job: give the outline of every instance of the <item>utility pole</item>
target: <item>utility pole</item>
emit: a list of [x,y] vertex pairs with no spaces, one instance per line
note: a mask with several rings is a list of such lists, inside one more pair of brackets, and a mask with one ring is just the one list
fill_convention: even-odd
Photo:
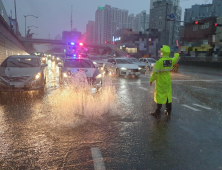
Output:
[[16,5],[16,0],[14,0],[15,14],[16,28],[16,36],[18,32],[18,27],[17,18]]
[[72,30],[72,25],[73,27],[72,22],[73,24],[72,16],[72,12],[73,6],[71,6],[71,32]]

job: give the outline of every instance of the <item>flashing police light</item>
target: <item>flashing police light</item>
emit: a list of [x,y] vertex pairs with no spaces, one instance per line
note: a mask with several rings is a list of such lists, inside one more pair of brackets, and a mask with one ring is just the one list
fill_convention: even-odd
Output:
[[77,54],[72,55],[75,57],[76,55]]
[[75,43],[73,42],[69,43],[72,45],[75,45]]

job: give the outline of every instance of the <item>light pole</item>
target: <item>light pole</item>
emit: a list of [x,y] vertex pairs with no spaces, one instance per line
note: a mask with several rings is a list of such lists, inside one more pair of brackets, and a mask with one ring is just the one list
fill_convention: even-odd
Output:
[[24,15],[25,19],[25,38],[26,36],[26,17],[31,16],[37,18],[39,17],[32,15]]

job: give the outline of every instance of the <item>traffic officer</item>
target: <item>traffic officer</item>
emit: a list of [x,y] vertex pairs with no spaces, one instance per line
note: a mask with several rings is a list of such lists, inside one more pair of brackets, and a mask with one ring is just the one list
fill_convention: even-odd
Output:
[[170,72],[173,68],[174,64],[175,64],[178,62],[179,58],[179,53],[175,53],[173,58],[170,58],[169,55],[171,51],[169,46],[163,45],[163,48],[161,48],[161,58],[157,61],[156,61],[152,75],[149,81],[150,81],[150,86],[152,86],[152,83],[156,80],[155,86],[154,99],[154,100],[157,104],[157,109],[153,112],[149,114],[154,115],[158,115],[161,113],[160,109],[161,111],[162,104],[166,104],[166,107],[165,114],[170,115],[172,107],[171,108],[172,98],[172,94],[171,79]]

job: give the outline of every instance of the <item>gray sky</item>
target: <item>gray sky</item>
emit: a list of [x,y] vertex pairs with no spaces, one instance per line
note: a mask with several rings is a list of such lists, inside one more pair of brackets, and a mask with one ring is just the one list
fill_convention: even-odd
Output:
[[[135,14],[139,13],[144,10],[145,10],[149,13],[150,0],[16,0],[17,4],[17,15],[19,26],[20,31],[24,37],[25,27],[25,22],[24,15],[34,15],[40,18],[36,19],[32,17],[27,17],[27,27],[32,25],[40,27],[38,28],[31,28],[31,32],[38,34],[33,36],[35,38],[48,38],[50,33],[50,38],[54,39],[57,34],[62,34],[62,31],[66,30],[69,31],[70,27],[71,5],[73,5],[73,28],[77,28],[78,31],[85,32],[88,20],[95,20],[95,12],[99,6],[104,6],[107,4],[121,9],[125,9],[129,11],[129,14],[133,13]],[[185,9],[185,8],[189,8],[195,4],[204,4],[206,0],[181,0],[180,5],[182,8],[182,19]],[[12,15],[14,19],[14,0],[2,0],[8,14],[9,14],[12,9]],[[208,0],[207,4],[208,3],[212,3],[212,0]]]

